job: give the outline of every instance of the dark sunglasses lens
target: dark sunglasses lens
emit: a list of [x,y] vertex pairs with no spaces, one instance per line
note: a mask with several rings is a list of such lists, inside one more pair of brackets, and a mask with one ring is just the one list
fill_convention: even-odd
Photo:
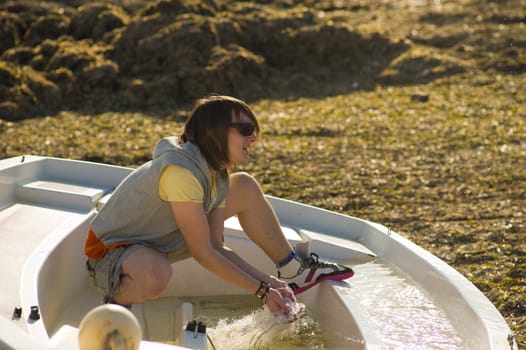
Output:
[[252,136],[255,130],[255,126],[253,124],[249,123],[234,123],[229,126],[236,128],[242,136]]
[[239,128],[241,135],[246,136],[251,136],[254,132],[255,127],[251,124],[246,124],[244,125],[240,125]]

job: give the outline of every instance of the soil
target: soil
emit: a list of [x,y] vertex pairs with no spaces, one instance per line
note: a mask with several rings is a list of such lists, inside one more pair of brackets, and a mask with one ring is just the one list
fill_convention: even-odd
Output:
[[261,121],[264,132],[246,170],[256,175],[267,193],[382,223],[424,247],[456,268],[482,290],[506,318],[521,349],[526,347],[526,0],[365,0],[191,1],[186,0],[47,1],[0,1],[0,159],[27,153],[137,166],[150,158],[156,138],[180,131],[193,100],[209,93],[231,94],[249,101]]

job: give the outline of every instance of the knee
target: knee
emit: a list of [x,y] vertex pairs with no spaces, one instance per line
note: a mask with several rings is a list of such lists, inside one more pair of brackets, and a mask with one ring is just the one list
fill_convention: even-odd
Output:
[[172,270],[171,266],[168,262],[164,262],[152,264],[148,267],[148,271],[145,284],[147,289],[146,294],[148,294],[150,298],[155,298],[161,295],[163,291],[167,288],[172,276]]
[[257,180],[251,175],[245,172],[239,172],[230,175],[231,186],[239,190],[242,190],[242,193],[248,194],[249,193],[254,193],[258,194],[262,192],[261,188]]
[[265,198],[262,190],[256,179],[248,173],[240,172],[238,173],[230,174],[230,189],[226,201],[226,212],[225,217],[227,217],[240,214],[248,209],[253,208],[259,209],[261,204],[265,201]]

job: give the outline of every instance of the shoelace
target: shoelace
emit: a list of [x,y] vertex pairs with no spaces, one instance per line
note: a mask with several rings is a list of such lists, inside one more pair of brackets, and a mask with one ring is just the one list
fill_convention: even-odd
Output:
[[322,261],[319,260],[319,256],[315,253],[310,253],[310,257],[306,260],[307,266],[309,268],[315,268],[313,267],[320,268],[324,268],[333,267],[336,265],[331,263],[322,260]]

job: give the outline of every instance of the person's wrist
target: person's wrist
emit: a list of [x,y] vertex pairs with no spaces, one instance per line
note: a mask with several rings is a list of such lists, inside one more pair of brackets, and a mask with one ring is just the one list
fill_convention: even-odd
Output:
[[255,293],[254,294],[262,300],[264,301],[266,295],[270,289],[270,284],[266,282],[262,281],[261,281],[259,286]]

